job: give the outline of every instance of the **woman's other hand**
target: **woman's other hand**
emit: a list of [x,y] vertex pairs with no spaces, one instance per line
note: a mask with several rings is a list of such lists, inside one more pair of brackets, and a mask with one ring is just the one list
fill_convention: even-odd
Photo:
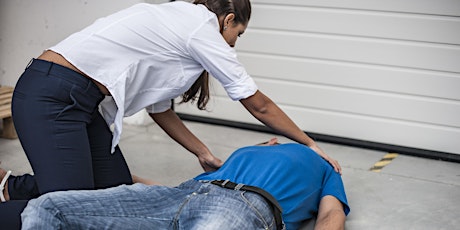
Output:
[[223,163],[220,159],[211,154],[206,154],[208,155],[202,155],[198,156],[198,159],[204,171],[209,172],[215,171],[221,167]]
[[330,163],[332,167],[333,167],[335,171],[342,175],[342,170],[340,165],[337,160],[334,159],[329,156],[315,143],[309,147],[313,150],[324,159],[329,163]]

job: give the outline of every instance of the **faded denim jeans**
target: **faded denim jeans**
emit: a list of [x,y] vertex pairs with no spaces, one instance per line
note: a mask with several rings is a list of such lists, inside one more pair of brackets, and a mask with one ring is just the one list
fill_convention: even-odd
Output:
[[249,192],[226,189],[215,185],[194,180],[189,180],[174,188],[162,186],[147,186],[142,184],[124,185],[103,190],[55,192],[44,195],[31,201],[22,214],[22,229],[122,229],[181,229],[186,230],[201,229],[248,229],[252,230],[259,229],[275,229],[274,219],[270,206],[264,198],[257,194]]

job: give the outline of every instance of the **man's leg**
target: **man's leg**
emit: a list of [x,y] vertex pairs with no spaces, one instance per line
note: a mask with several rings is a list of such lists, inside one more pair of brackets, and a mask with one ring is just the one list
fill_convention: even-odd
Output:
[[340,230],[344,229],[345,219],[345,215],[343,205],[338,199],[331,195],[327,195],[322,198],[320,202],[318,214],[315,227],[315,230]]
[[180,208],[180,204],[186,199],[186,195],[180,190],[173,188],[162,186],[148,186],[141,184],[135,184],[128,186],[124,185],[113,188],[97,190],[64,191],[48,193],[30,201],[28,205],[22,213],[22,229],[44,230],[63,229],[169,229],[172,224],[172,220],[177,212]]
[[[177,222],[178,226],[177,229],[195,230],[206,229],[232,230],[241,229],[249,229],[253,230],[262,229],[276,229],[274,217],[272,210],[268,202],[261,196],[255,193],[222,188],[214,184],[203,183],[201,187],[190,195],[187,203],[182,206]],[[202,183],[196,181],[193,183]]]

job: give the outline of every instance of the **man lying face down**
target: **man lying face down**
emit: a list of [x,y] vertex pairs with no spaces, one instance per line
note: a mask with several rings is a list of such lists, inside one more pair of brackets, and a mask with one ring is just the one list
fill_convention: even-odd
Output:
[[[22,215],[23,229],[186,229],[282,229],[276,220],[277,205],[281,205],[283,221],[287,230],[298,229],[303,221],[316,217],[315,229],[344,229],[345,217],[350,211],[341,177],[327,162],[307,146],[292,143],[276,144],[276,137],[264,145],[243,147],[235,151],[218,171],[204,173],[175,187],[142,184],[124,185],[108,189],[88,191],[66,191],[49,193],[29,202]],[[269,195],[248,189],[253,187],[260,188],[269,193]],[[269,201],[272,196],[276,201]]]

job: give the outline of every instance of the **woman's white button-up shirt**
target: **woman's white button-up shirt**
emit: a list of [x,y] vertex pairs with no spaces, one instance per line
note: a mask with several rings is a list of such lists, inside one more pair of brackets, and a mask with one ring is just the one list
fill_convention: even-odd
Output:
[[165,111],[171,106],[171,100],[186,92],[205,69],[220,82],[232,100],[238,100],[246,98],[254,94],[257,90],[257,86],[237,59],[235,51],[225,41],[219,31],[217,16],[202,5],[196,5],[186,2],[178,1],[164,4],[151,4],[141,3],[106,17],[98,19],[91,25],[79,32],[73,34],[61,42],[49,49],[60,54],[81,71],[102,84],[109,90],[111,96],[106,98],[101,104],[101,109],[106,122],[110,125],[114,124],[114,133],[112,143],[112,153],[119,141],[122,129],[122,120],[124,116],[129,116],[145,108],[150,113],[157,113]]

